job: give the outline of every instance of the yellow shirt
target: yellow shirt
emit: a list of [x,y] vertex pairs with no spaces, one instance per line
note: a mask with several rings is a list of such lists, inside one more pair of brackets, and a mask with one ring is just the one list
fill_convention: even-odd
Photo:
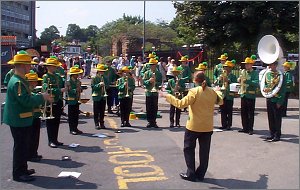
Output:
[[208,132],[213,131],[213,122],[214,108],[214,104],[223,105],[223,100],[221,94],[221,92],[215,91],[210,87],[206,87],[204,91],[201,86],[190,89],[188,93],[184,98],[180,100],[171,95],[170,94],[166,95],[166,101],[178,108],[182,109],[189,106],[189,117],[186,124],[186,129],[197,132]]

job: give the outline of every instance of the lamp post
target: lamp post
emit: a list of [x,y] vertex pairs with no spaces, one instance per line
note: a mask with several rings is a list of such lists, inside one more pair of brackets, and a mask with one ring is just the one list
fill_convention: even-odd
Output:
[[145,9],[146,1],[144,1],[144,11],[143,26],[143,41],[142,54],[143,62],[145,57],[145,55],[144,57],[145,51]]

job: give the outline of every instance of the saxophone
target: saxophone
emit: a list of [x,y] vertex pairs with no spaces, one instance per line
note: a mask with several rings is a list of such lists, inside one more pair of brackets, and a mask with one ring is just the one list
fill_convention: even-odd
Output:
[[248,77],[248,73],[246,69],[242,69],[241,72],[239,79],[240,77],[240,88],[238,92],[238,94],[244,94],[246,93],[246,89],[248,85],[249,84],[245,84],[245,80],[247,80],[249,76]]
[[179,91],[179,80],[180,80],[177,75],[175,79],[176,82],[175,86],[173,90],[174,95],[173,93],[173,95],[177,98],[178,98],[182,95],[181,94]]

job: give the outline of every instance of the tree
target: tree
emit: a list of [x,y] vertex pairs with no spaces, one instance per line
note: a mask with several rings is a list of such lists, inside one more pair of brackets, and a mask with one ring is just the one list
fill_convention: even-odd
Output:
[[69,24],[67,30],[66,34],[66,38],[68,41],[72,41],[74,39],[82,41],[86,41],[87,38],[86,37],[84,34],[83,30],[78,25],[74,24]]
[[46,45],[50,45],[52,41],[59,38],[60,37],[59,33],[60,33],[57,28],[56,26],[52,25],[48,28],[45,28],[45,29],[41,34],[40,38],[37,43],[39,45],[45,44]]

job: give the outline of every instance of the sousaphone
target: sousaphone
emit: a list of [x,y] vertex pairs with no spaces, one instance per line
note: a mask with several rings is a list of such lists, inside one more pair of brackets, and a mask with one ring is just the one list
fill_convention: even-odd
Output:
[[258,54],[261,61],[267,64],[271,64],[275,62],[276,61],[278,62],[277,69],[279,73],[278,78],[279,76],[279,80],[271,82],[275,82],[275,85],[272,85],[272,89],[266,91],[265,82],[266,84],[266,78],[267,74],[272,71],[268,68],[267,68],[263,70],[259,73],[260,77],[260,89],[263,96],[267,98],[271,98],[272,97],[278,93],[282,85],[283,80],[282,65],[284,63],[283,54],[282,50],[277,40],[274,36],[270,35],[264,35],[259,42],[258,47]]

